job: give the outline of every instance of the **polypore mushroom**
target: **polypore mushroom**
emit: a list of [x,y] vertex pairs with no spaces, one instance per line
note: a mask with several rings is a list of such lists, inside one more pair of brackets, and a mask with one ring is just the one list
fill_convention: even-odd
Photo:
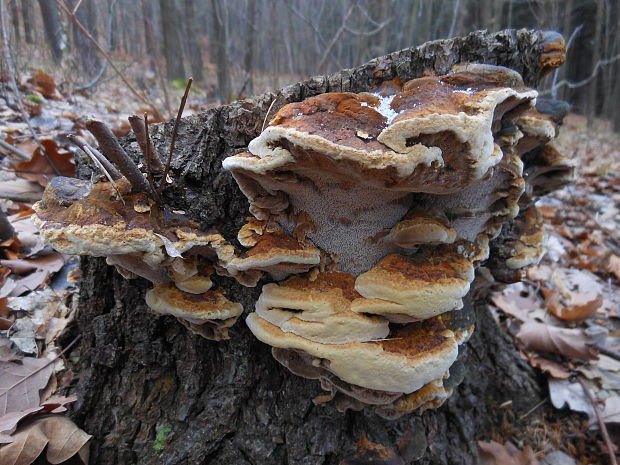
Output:
[[321,273],[314,279],[295,277],[279,284],[268,284],[264,286],[256,307],[256,314],[265,320],[275,325],[285,333],[291,333],[313,341],[325,344],[343,344],[351,342],[361,342],[388,337],[388,323],[385,319],[356,313],[350,308],[363,297],[354,290],[355,279],[351,274],[327,272]]
[[227,299],[221,289],[208,290],[200,294],[185,292],[177,288],[174,284],[167,283],[157,285],[146,293],[145,298],[147,305],[157,313],[173,315],[181,320],[192,332],[213,340],[228,339],[228,328],[234,324],[243,310],[242,306]]
[[307,271],[321,262],[321,255],[319,250],[310,244],[304,244],[295,239],[278,227],[274,226],[261,225],[254,221],[241,228],[239,235],[239,241],[246,246],[251,245],[248,251],[231,260],[226,269],[232,273],[246,272],[250,270],[258,270],[267,272],[274,280],[281,280],[291,274],[300,273]]
[[[234,277],[243,284],[254,286],[262,274],[257,269],[246,272],[228,269],[231,261],[237,257],[237,250],[216,231],[202,231],[198,225],[181,213],[171,211],[157,202],[151,176],[149,186],[138,168],[124,151],[117,140],[103,123],[91,120],[88,125],[102,146],[104,154],[97,154],[98,166],[103,166],[110,182],[102,181],[96,183],[63,177],[54,178],[48,185],[41,201],[34,205],[35,219],[43,239],[59,251],[69,254],[105,257],[108,264],[114,265],[121,275],[129,279],[140,276],[157,285],[148,295],[149,305],[160,312],[180,315],[181,321],[193,331],[208,338],[219,339],[227,337],[227,328],[235,322],[242,310],[241,306],[226,299],[220,290],[211,290],[212,284],[210,277],[214,268],[220,274]],[[138,138],[150,156],[148,165],[153,166],[156,158],[145,124],[134,119]],[[90,152],[94,151],[82,138],[74,137],[79,146]],[[126,177],[122,177],[104,155],[111,157],[118,168]]]
[[450,227],[449,222],[445,214],[439,210],[432,211],[428,211],[418,208],[414,208],[406,215],[404,219],[391,229],[384,239],[385,240],[402,248],[409,249],[414,248],[422,244],[450,244],[454,242],[456,238],[456,230]]
[[[230,170],[250,202],[250,211],[258,220],[250,220],[239,232],[239,242],[250,249],[229,268],[243,262],[244,270],[267,270],[275,281],[292,272],[304,272],[315,266],[324,271],[264,286],[254,313],[247,317],[248,326],[258,338],[274,347],[274,356],[295,373],[318,380],[331,394],[320,398],[334,401],[339,409],[377,405],[396,416],[412,409],[441,405],[458,380],[449,373],[460,344],[466,342],[473,330],[472,310],[462,307],[474,279],[474,268],[489,257],[489,241],[498,236],[504,224],[517,217],[525,184],[518,144],[527,151],[555,136],[556,121],[533,110],[536,92],[524,87],[520,74],[509,69],[479,64],[457,65],[448,75],[418,78],[403,84],[397,78],[371,92],[324,94],[282,107],[247,152],[225,159],[222,166]],[[299,270],[290,268],[278,275],[264,265],[268,259],[284,263],[289,249],[302,256],[306,247],[317,254]],[[417,360],[431,361],[420,345],[425,338],[436,341],[427,346],[438,354],[432,369]],[[516,246],[513,261],[525,250]]]
[[[462,308],[462,299],[467,293],[474,278],[474,268],[469,260],[453,252],[446,252],[442,254],[432,254],[420,257],[415,256],[411,257],[395,254],[386,256],[368,271],[358,276],[355,282],[355,290],[368,299],[380,299],[380,302],[372,301],[360,301],[353,311],[376,314],[380,314],[393,321],[402,322],[425,319],[452,310]],[[397,305],[384,305],[383,301]]]
[[427,383],[443,375],[457,358],[458,346],[453,333],[439,320],[431,319],[413,323],[396,330],[390,338],[365,342],[352,342],[341,344],[326,344],[310,340],[282,330],[255,313],[251,313],[246,320],[249,328],[258,339],[274,347],[301,350],[313,356],[318,364],[334,374],[343,381],[366,388],[391,392],[412,393]]
[[[474,69],[461,77],[459,84],[451,84],[460,75],[456,72],[448,78],[436,77],[421,78],[405,84],[400,92],[394,95],[335,93],[316,96],[299,103],[289,104],[279,111],[262,134],[249,144],[250,152],[227,158],[223,163],[224,168],[229,169],[250,201],[250,211],[259,219],[274,218],[285,231],[292,233],[297,227],[297,218],[303,213],[311,225],[305,232],[305,237],[322,250],[337,255],[342,271],[358,274],[368,269],[382,257],[400,249],[388,241],[376,241],[377,236],[395,226],[413,205],[412,192],[443,194],[456,193],[482,179],[492,167],[502,160],[502,151],[493,139],[495,128],[506,114],[530,105],[536,94],[533,90],[493,86],[484,74],[492,74],[492,67],[486,66],[483,73]],[[506,80],[503,69],[498,80]]]

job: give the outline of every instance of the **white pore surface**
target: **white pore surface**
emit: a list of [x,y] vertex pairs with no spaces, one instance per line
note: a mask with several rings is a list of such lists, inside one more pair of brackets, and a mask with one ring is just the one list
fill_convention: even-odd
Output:
[[423,195],[422,205],[431,205],[445,212],[450,220],[450,226],[457,231],[457,237],[473,242],[479,233],[484,232],[487,221],[493,216],[489,208],[497,199],[501,198],[501,191],[510,189],[511,177],[506,171],[495,168],[492,176],[487,180],[477,182],[454,194],[442,195]]
[[[369,269],[381,258],[400,249],[382,240],[379,234],[395,225],[407,212],[411,203],[410,194],[401,192],[373,188],[357,184],[353,181],[348,183],[324,173],[311,172],[312,182],[281,185],[277,187],[289,194],[291,204],[296,211],[305,211],[311,218],[315,225],[314,231],[308,232],[307,237],[317,246],[330,253],[337,254],[342,271],[357,275]],[[294,226],[282,220],[281,225],[291,233]]]

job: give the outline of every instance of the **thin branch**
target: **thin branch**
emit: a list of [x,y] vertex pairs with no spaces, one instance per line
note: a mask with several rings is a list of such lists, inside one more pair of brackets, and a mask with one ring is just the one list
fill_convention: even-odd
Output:
[[49,359],[48,362],[43,365],[17,381],[12,385],[7,388],[4,392],[0,393],[0,398],[6,395],[13,389],[20,384],[26,380],[30,378],[51,364],[57,361],[61,357],[76,343],[81,339],[81,335],[79,335],[71,341],[61,352],[52,359]]
[[0,146],[4,148],[14,154],[21,159],[25,161],[29,161],[31,158],[31,156],[1,139],[0,140]]
[[161,197],[160,196],[156,189],[153,178],[153,164],[152,159],[156,158],[156,155],[152,151],[154,148],[149,136],[148,119],[148,114],[144,113],[144,119],[145,141],[144,156],[146,164],[147,178],[152,192],[154,193],[156,202],[160,205],[162,205]]
[[81,23],[73,12],[65,4],[62,0],[56,0],[56,2],[61,9],[66,13],[78,28],[95,46],[108,62],[120,78],[130,91],[133,94],[141,101],[147,105],[159,116],[159,111],[153,102],[146,96],[135,89],[114,63],[110,56],[90,33]]
[[150,140],[150,137],[147,132],[146,125],[146,115],[144,119],[137,115],[133,115],[128,117],[129,122],[142,152],[146,160],[148,158],[154,174],[160,174],[164,172],[164,167],[159,156],[158,152]]
[[121,193],[115,181],[112,177],[110,173],[104,166],[101,161],[88,146],[84,145],[86,146],[81,147],[86,154],[104,174],[116,192],[123,205],[125,205],[125,202]]
[[277,99],[277,96],[276,96],[271,103],[265,115],[262,126],[261,130],[261,134],[264,130],[268,119],[268,117]]
[[27,125],[32,136],[36,144],[52,169],[56,175],[60,176],[61,172],[54,162],[37,136],[31,124],[28,116],[24,109],[21,99],[21,95],[15,77],[15,71],[9,47],[9,42],[6,24],[5,0],[0,0],[0,24],[2,31],[3,50],[4,58],[7,66],[11,84],[22,118]]
[[338,41],[343,33],[345,32],[347,23],[356,6],[355,1],[350,7],[346,13],[342,22],[342,24],[326,48],[318,64],[317,69],[320,71],[328,58],[331,51]]
[[109,158],[130,183],[134,191],[147,193],[152,196],[149,185],[144,177],[136,165],[123,149],[118,140],[109,127],[101,121],[97,120],[90,120],[86,122],[86,127],[93,135],[97,140],[100,148],[104,155]]
[[556,84],[556,86],[551,90],[547,90],[541,93],[541,95],[553,94],[554,89],[557,93],[557,89],[566,86],[572,89],[578,88],[583,86],[587,84],[597,77],[598,72],[601,66],[606,66],[620,60],[620,54],[604,59],[598,61],[595,66],[590,76],[582,80],[578,81],[573,81],[563,80]]
[[[112,30],[114,15],[114,9],[118,0],[113,0],[110,4],[108,10],[108,20],[106,33],[107,43],[107,47],[109,51],[111,49],[112,37]],[[81,86],[77,86],[74,91],[83,91],[95,86],[103,76],[107,68],[108,62],[107,60],[103,60],[101,64],[100,68],[96,76],[89,82]]]
[[590,401],[591,403],[598,421],[602,436],[606,446],[607,447],[610,460],[610,465],[618,465],[615,454],[613,444],[610,439],[606,426],[602,418],[596,402],[587,386],[581,377],[578,377],[578,381],[580,384],[584,392]]
[[[583,27],[583,23],[574,29],[566,45],[566,53],[567,55],[575,39]],[[557,99],[557,80],[559,76],[559,72],[560,68],[558,67],[554,71],[551,89],[552,98]]]
[[160,181],[159,185],[158,194],[160,194],[167,179],[169,171],[175,144],[179,125],[186,102],[188,95],[190,89],[193,81],[192,76],[188,80],[180,105],[175,122],[172,135],[169,151],[162,179]]
[[110,161],[100,152],[94,148],[83,138],[75,134],[66,135],[68,139],[92,158],[93,156],[97,161],[97,166],[101,165],[102,171],[107,172],[112,180],[116,180],[122,177],[122,175]]

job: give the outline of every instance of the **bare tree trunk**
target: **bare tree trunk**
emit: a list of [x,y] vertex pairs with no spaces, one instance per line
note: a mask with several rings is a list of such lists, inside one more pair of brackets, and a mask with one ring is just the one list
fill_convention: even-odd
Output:
[[[605,6],[604,0],[596,0],[596,7],[595,30],[593,41],[591,68],[593,70],[600,59],[601,41],[601,35],[603,19],[603,15]],[[598,84],[600,81],[600,77],[598,76],[588,84],[587,101],[586,110],[587,108],[587,123],[589,127],[591,127],[599,107],[597,104],[597,96]]]
[[258,2],[254,0],[248,0],[247,15],[248,20],[246,46],[244,61],[244,65],[247,78],[247,83],[246,87],[248,95],[253,95],[254,91],[254,65],[255,43],[255,33],[256,25],[254,21],[257,15],[256,12],[256,6]]
[[187,33],[185,39],[187,47],[191,70],[192,75],[194,80],[200,82],[204,80],[202,54],[199,39],[199,35],[197,26],[197,20],[195,6],[195,0],[185,0],[185,10],[184,14],[186,19],[187,27]]
[[56,64],[60,64],[62,57],[61,40],[62,42],[62,34],[59,11],[57,6],[54,0],[38,0],[41,10],[45,31],[46,41],[51,50],[53,59]]
[[[79,67],[83,75],[89,79],[96,75],[100,68],[100,55],[95,45],[72,23],[72,28],[73,44],[78,60]],[[88,30],[93,37],[97,38],[97,7],[96,2],[90,1],[82,1],[76,15],[81,24]],[[72,7],[77,6],[77,0],[71,0]]]
[[18,46],[21,42],[20,14],[20,10],[18,4],[16,0],[13,0],[9,5],[11,12],[11,17],[14,34],[15,42]]
[[[241,321],[235,326],[230,341],[212,342],[191,334],[172,317],[157,317],[145,310],[144,293],[148,285],[140,280],[125,281],[100,259],[83,260],[77,332],[82,335],[76,367],[78,400],[73,419],[92,435],[91,462],[95,464],[248,464],[335,465],[354,450],[356,441],[363,435],[392,448],[406,430],[413,432],[412,443],[420,465],[478,464],[476,439],[489,437],[497,406],[510,399],[516,415],[529,411],[542,397],[534,375],[496,325],[483,303],[477,307],[477,329],[470,342],[465,381],[443,408],[388,421],[368,412],[338,413],[330,404],[314,405],[311,400],[320,392],[319,384],[294,376],[272,359],[269,348],[255,339]],[[215,227],[227,238],[232,240],[247,215],[247,202],[230,175],[221,169],[221,160],[246,148],[250,140],[257,136],[271,103],[277,98],[273,112],[285,104],[330,91],[360,92],[398,76],[404,81],[421,76],[427,69],[443,75],[464,56],[471,61],[502,65],[521,71],[527,85],[535,86],[539,78],[543,34],[524,30],[487,34],[476,32],[464,38],[434,42],[379,58],[359,67],[307,80],[245,101],[223,106],[181,120],[176,154],[172,164],[175,183],[165,190],[165,200],[172,208],[183,210],[205,228]],[[233,279],[218,277],[218,285],[250,312],[261,289],[240,287]],[[170,140],[173,123],[154,127],[154,142],[162,152]],[[133,157],[138,157],[132,137],[122,142]],[[154,448],[157,433],[160,447]]]
[[22,15],[24,26],[24,35],[26,43],[31,44],[33,43],[33,25],[32,16],[31,16],[34,12],[32,6],[32,0],[21,0],[20,3]]
[[232,93],[229,69],[229,60],[227,46],[227,36],[224,18],[224,8],[226,8],[226,3],[222,4],[222,0],[212,0],[212,11],[214,27],[215,46],[215,56],[217,68],[217,77],[218,85],[217,94],[221,102],[227,102],[231,97]]
[[182,43],[180,35],[181,27],[181,16],[176,4],[176,0],[159,0],[163,36],[164,54],[166,58],[167,68],[167,76],[169,80],[186,78],[185,73],[182,50]]

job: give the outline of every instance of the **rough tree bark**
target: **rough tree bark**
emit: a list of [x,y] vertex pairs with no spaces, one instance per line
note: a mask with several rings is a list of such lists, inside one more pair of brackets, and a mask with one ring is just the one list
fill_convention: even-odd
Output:
[[[389,421],[367,412],[338,413],[331,405],[314,405],[311,399],[321,392],[319,384],[292,375],[272,358],[270,348],[255,339],[241,320],[233,329],[231,341],[212,342],[191,334],[172,317],[157,317],[147,311],[143,296],[149,284],[140,280],[126,281],[100,259],[84,259],[77,329],[82,336],[76,365],[78,403],[72,417],[93,436],[91,454],[92,463],[145,464],[336,464],[355,449],[355,443],[364,433],[371,440],[393,447],[405,431],[412,431],[418,464],[477,464],[476,438],[488,437],[493,423],[491,406],[511,399],[515,411],[527,412],[542,396],[533,373],[519,358],[482,303],[477,304],[477,329],[469,344],[466,380],[442,408]],[[355,69],[344,70],[329,76],[312,78],[280,90],[206,111],[182,120],[173,165],[175,182],[165,192],[166,202],[207,226],[216,228],[232,241],[247,215],[247,202],[228,172],[221,171],[221,160],[245,149],[249,141],[259,134],[268,109],[275,98],[271,115],[283,105],[328,91],[363,91],[384,80],[398,76],[404,81],[421,76],[425,69],[445,73],[454,63],[472,61],[503,65],[520,71],[528,85],[535,86],[539,78],[543,33],[522,30],[495,33],[475,32],[463,38],[434,42],[379,58]],[[261,288],[243,288],[230,278],[217,277],[219,285],[250,312]],[[171,137],[172,122],[158,126],[154,139],[161,152]],[[126,139],[123,145],[137,157],[134,140]]]

